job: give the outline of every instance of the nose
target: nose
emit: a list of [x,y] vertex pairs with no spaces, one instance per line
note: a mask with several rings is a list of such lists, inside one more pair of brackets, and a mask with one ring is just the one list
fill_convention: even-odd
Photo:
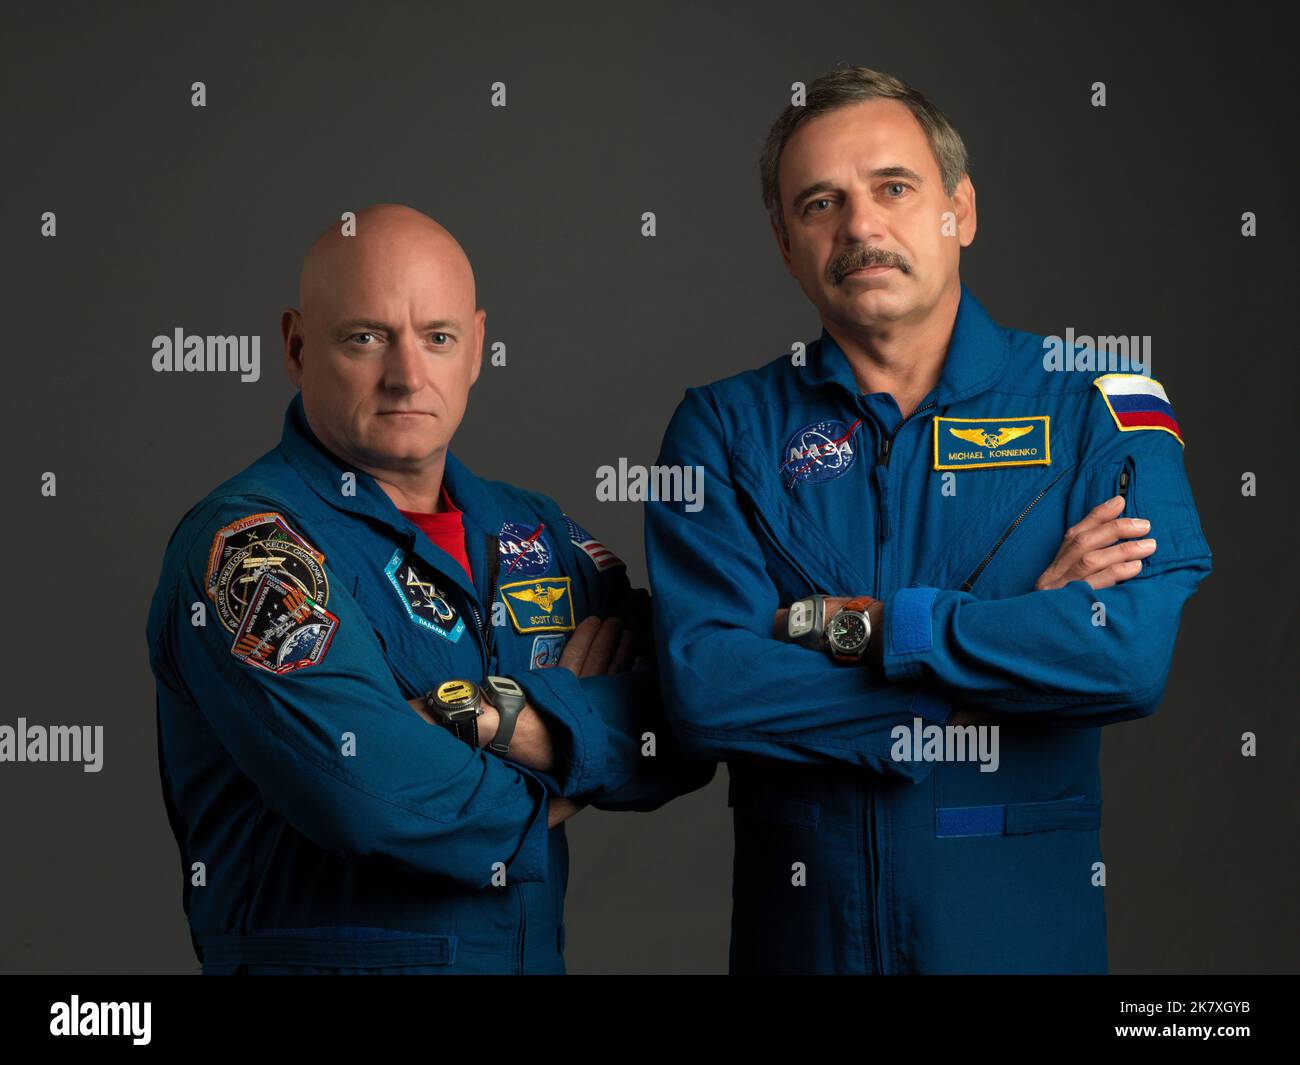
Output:
[[424,386],[425,360],[418,337],[411,331],[403,330],[394,337],[385,354],[383,381],[384,388],[406,394],[417,392]]
[[885,221],[886,211],[870,194],[868,189],[849,191],[841,214],[842,224],[840,236],[845,243],[878,244],[888,237]]

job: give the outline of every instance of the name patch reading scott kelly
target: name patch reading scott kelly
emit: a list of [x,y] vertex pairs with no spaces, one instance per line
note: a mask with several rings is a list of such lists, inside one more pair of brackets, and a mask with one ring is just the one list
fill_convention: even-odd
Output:
[[1049,416],[997,417],[983,419],[937,417],[934,422],[934,470],[945,470],[1050,464]]

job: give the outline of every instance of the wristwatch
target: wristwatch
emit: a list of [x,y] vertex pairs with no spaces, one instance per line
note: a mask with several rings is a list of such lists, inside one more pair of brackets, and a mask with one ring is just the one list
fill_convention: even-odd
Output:
[[494,738],[487,745],[489,749],[498,754],[507,754],[518,716],[528,701],[522,688],[511,678],[499,676],[486,676],[482,690],[491,706],[498,710],[499,722]]
[[851,663],[860,661],[871,641],[872,631],[871,621],[866,609],[871,600],[864,596],[850,600],[835,615],[826,627],[826,635],[832,657],[837,661]]
[[439,724],[459,739],[473,747],[478,748],[478,735],[477,718],[482,712],[480,707],[481,697],[478,685],[469,680],[455,679],[440,684],[437,688],[426,693],[425,698],[426,705]]
[[810,597],[796,601],[790,605],[787,620],[787,637],[790,641],[812,649],[822,649],[825,625],[825,595],[817,594]]

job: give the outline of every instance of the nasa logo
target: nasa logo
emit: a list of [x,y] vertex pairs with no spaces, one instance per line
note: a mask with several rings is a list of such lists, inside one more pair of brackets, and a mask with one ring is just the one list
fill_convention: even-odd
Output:
[[551,570],[553,555],[542,533],[544,526],[539,523],[535,528],[521,523],[507,521],[503,523],[499,537],[499,547],[502,576],[515,575],[529,577],[542,576]]
[[848,426],[837,420],[824,420],[808,424],[795,431],[787,443],[782,454],[781,472],[788,488],[793,486],[797,480],[817,485],[841,476],[853,465],[856,455],[851,439],[863,422],[859,419]]

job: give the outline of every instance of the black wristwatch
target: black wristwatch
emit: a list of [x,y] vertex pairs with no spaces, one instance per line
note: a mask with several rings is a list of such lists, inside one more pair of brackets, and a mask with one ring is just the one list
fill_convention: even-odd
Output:
[[440,724],[459,739],[473,747],[478,748],[478,735],[477,718],[482,712],[479,686],[470,680],[455,679],[442,683],[437,688],[426,693],[425,698],[426,706]]
[[521,687],[511,678],[499,676],[487,676],[484,681],[483,692],[490,704],[498,711],[499,723],[493,739],[487,745],[494,753],[507,754],[519,714],[527,703],[527,698]]

